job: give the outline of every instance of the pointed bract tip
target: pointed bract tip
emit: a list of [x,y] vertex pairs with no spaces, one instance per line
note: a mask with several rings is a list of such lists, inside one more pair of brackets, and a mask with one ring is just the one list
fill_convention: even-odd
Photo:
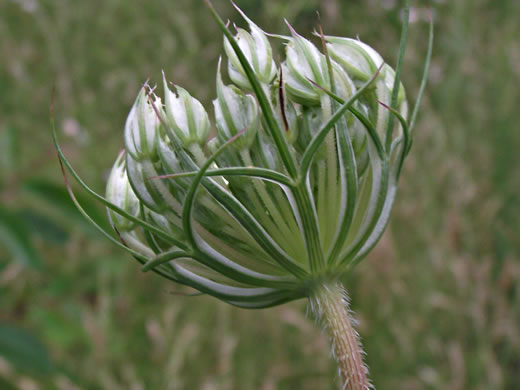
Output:
[[218,62],[217,65],[217,83],[220,82],[222,83],[221,66],[222,60],[222,56],[219,56]]
[[226,146],[234,142],[235,141],[242,135],[246,132],[247,128],[248,127],[245,127],[239,131],[233,136],[226,141],[223,145],[224,146]]
[[232,5],[243,18],[245,20],[249,23],[248,24],[258,27],[245,13],[236,3],[231,0],[230,0]]
[[150,93],[147,93],[148,100],[152,107],[157,117],[163,126],[168,127],[168,126],[165,120],[161,115]]
[[386,63],[384,62],[382,63],[381,64],[375,73],[373,77],[374,77],[374,78],[378,76],[381,71]]
[[148,77],[144,82],[141,87],[141,90],[145,89],[146,91],[147,86],[149,89],[149,84],[150,78]]
[[169,90],[168,86],[168,82],[166,78],[164,70],[162,71],[163,87],[165,93]]
[[[321,23],[318,23],[319,31],[319,36],[322,44],[322,48],[326,56],[328,56],[328,52],[326,42],[324,33],[322,27]],[[319,16],[319,13],[318,14]]]
[[379,104],[392,113],[396,115],[400,115],[398,111],[381,101],[379,100],[378,99],[378,104]]
[[377,100],[378,104],[379,104],[386,108],[390,110],[391,109],[388,105],[383,102],[379,100]]
[[288,21],[285,17],[284,20],[284,21],[288,27],[291,33],[291,35],[295,36],[299,36],[299,35]]
[[320,89],[325,92],[330,92],[327,89],[316,82],[308,77],[306,77],[307,80],[316,87]]

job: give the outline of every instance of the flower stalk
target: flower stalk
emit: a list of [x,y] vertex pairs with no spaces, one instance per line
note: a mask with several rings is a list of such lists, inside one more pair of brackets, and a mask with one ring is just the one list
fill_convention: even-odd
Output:
[[338,366],[338,372],[341,379],[341,384],[340,388],[343,390],[366,390],[372,388],[368,378],[368,369],[363,360],[364,354],[359,336],[354,327],[355,321],[352,316],[349,306],[349,299],[342,285],[338,282],[321,285],[316,288],[314,293],[310,299],[311,309],[316,318],[326,330],[329,336],[333,351],[333,355],[337,362]]

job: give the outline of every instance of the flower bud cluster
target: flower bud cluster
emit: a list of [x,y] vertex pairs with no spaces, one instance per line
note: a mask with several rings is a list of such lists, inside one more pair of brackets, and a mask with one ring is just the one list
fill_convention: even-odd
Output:
[[[220,60],[216,76],[216,98],[213,102],[214,120],[212,125],[203,104],[178,85],[171,89],[163,75],[164,102],[145,87],[140,92],[128,116],[124,131],[125,151],[116,161],[107,184],[106,199],[122,211],[109,210],[110,221],[126,245],[143,258],[147,266],[170,278],[233,304],[248,307],[266,307],[307,295],[311,285],[320,279],[343,273],[377,242],[387,221],[395,192],[397,162],[405,151],[404,129],[396,123],[389,150],[382,146],[391,113],[381,104],[390,105],[395,73],[374,49],[356,39],[324,36],[325,52],[290,28],[290,36],[283,37],[286,56],[281,64],[276,64],[267,34],[244,15],[250,31],[238,28],[234,37],[228,32],[224,40],[229,84],[224,83]],[[401,84],[395,109],[406,117],[407,105],[404,89]]]

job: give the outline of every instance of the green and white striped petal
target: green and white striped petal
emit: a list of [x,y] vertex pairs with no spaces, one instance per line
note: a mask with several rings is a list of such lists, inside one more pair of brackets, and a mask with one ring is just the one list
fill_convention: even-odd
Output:
[[326,36],[327,46],[328,51],[333,59],[339,63],[353,79],[365,82],[371,77],[384,62],[382,58],[373,48],[357,39],[330,36]]
[[260,125],[260,115],[258,106],[254,97],[250,94],[246,94],[233,86],[227,86],[223,84],[220,68],[220,60],[217,75],[217,98],[213,102],[215,110],[215,117],[218,134],[223,140],[227,140],[236,135],[242,132],[238,139],[233,143],[233,147],[240,149],[250,147],[254,140]]
[[[160,122],[151,104],[145,87],[143,87],[138,95],[126,121],[124,133],[125,146],[126,150],[134,159],[139,160],[149,159],[156,160],[156,138],[159,132]],[[160,98],[156,97],[154,104],[158,107],[162,107]]]
[[199,101],[191,96],[186,90],[176,85],[177,94],[173,93],[168,87],[166,80],[163,74],[163,79],[165,95],[165,109],[166,115],[178,137],[179,137],[187,149],[193,143],[203,145],[206,143],[209,133],[210,124],[207,112]]
[[[106,194],[106,199],[129,214],[135,217],[139,216],[140,206],[140,202],[131,187],[128,178],[125,166],[125,162],[124,153],[121,153],[116,160],[112,169],[107,183]],[[135,222],[128,219],[110,209],[107,208],[108,216],[113,227],[120,232],[132,231],[136,226]]]

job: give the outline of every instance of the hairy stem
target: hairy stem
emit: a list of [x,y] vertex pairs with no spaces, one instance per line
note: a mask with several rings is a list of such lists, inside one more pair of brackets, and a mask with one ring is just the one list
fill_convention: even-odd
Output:
[[363,351],[359,337],[353,326],[353,320],[350,313],[348,305],[349,300],[343,287],[339,282],[319,286],[315,291],[311,299],[311,306],[313,313],[326,329],[329,335],[332,344],[334,356],[338,364],[342,390],[365,390],[373,388],[370,383],[367,376],[368,370],[363,361]]

